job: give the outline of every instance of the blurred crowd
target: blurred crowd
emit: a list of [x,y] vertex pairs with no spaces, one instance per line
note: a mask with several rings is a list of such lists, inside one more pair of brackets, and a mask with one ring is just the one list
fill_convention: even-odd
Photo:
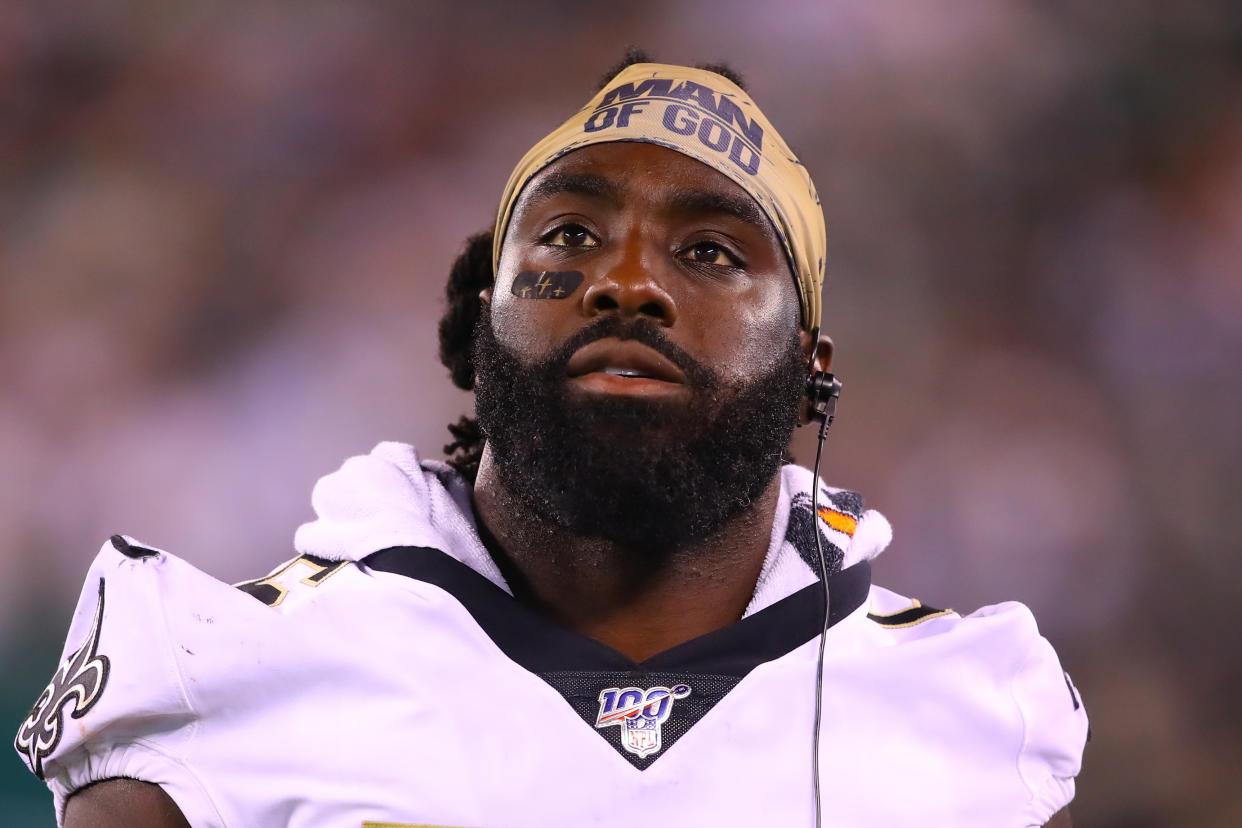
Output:
[[[1231,607],[1242,604],[1242,526],[1233,503],[1242,486],[1242,6],[1228,0],[873,2],[650,0],[601,7],[563,2],[173,4],[20,0],[0,5],[0,563],[0,729],[13,730],[55,668],[69,614],[97,546],[118,531],[174,552],[225,581],[259,576],[288,556],[315,479],[384,438],[410,441],[435,458],[470,397],[454,390],[435,356],[444,277],[465,236],[489,226],[508,170],[534,141],[583,103],[631,42],[670,62],[729,61],[814,175],[828,220],[829,254],[825,317],[846,391],[825,458],[825,478],[860,491],[894,523],[895,544],[876,564],[876,582],[961,611],[1010,598],[1030,604],[1083,694],[1094,724],[1074,817],[1097,828],[1242,825],[1242,717],[1234,705],[1242,674]],[[0,760],[0,810],[12,825],[51,825],[50,798],[12,754]],[[810,461],[812,435],[799,433],[794,454]]]

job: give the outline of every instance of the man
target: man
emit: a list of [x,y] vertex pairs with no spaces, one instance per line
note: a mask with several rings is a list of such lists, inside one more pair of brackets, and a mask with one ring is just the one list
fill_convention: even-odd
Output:
[[829,368],[832,342],[819,334],[824,245],[823,217],[807,172],[728,71],[637,62],[623,67],[585,107],[523,157],[506,186],[494,232],[473,238],[451,273],[440,351],[458,386],[475,389],[478,419],[457,424],[449,464],[421,460],[412,447],[387,442],[320,481],[312,498],[319,518],[297,530],[298,557],[261,579],[229,588],[164,552],[114,536],[90,570],[61,668],[16,736],[16,749],[52,789],[64,825],[816,825],[869,826],[1065,826],[1087,728],[1081,701],[1026,608],[1009,602],[962,617],[871,585],[868,562],[891,538],[887,522],[852,492],[820,486],[810,471],[782,463],[795,425],[809,417],[808,377]]

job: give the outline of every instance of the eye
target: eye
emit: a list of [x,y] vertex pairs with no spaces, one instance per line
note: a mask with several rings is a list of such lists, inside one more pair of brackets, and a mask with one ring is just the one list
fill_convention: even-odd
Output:
[[576,224],[563,224],[550,231],[541,238],[541,243],[563,247],[591,247],[598,246],[598,242],[590,232],[580,225]]
[[736,268],[742,267],[742,262],[738,256],[721,244],[711,241],[701,241],[690,246],[683,251],[683,256],[697,263]]

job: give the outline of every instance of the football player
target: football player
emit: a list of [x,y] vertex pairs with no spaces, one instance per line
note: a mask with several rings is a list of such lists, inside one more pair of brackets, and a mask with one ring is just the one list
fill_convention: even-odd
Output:
[[105,544],[89,573],[60,668],[17,733],[15,748],[54,793],[58,820],[67,826],[612,825],[1066,826],[1088,725],[1080,698],[1025,606],[1005,602],[962,616],[871,585],[869,563],[890,541],[889,524],[853,491],[828,487],[785,455],[796,425],[815,420],[826,430],[840,386],[828,375],[833,343],[819,331],[826,231],[811,178],[735,76],[723,67],[689,68],[634,59],[621,68],[584,107],[525,154],[506,185],[493,231],[471,239],[450,275],[440,354],[458,386],[475,391],[477,419],[456,423],[447,463],[421,458],[410,445],[383,443],[319,481],[311,498],[318,517],[295,533],[296,556],[261,579],[229,587],[163,551],[120,535]]

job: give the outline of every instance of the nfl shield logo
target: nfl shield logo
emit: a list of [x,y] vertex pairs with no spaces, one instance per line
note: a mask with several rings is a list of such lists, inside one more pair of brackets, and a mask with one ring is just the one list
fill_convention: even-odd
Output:
[[661,749],[661,725],[668,717],[674,700],[687,697],[691,691],[687,685],[681,684],[671,687],[655,687],[645,690],[634,687],[604,689],[599,696],[600,708],[595,727],[600,728],[616,725],[621,728],[622,736],[621,742],[625,750],[642,758],[657,752]]

